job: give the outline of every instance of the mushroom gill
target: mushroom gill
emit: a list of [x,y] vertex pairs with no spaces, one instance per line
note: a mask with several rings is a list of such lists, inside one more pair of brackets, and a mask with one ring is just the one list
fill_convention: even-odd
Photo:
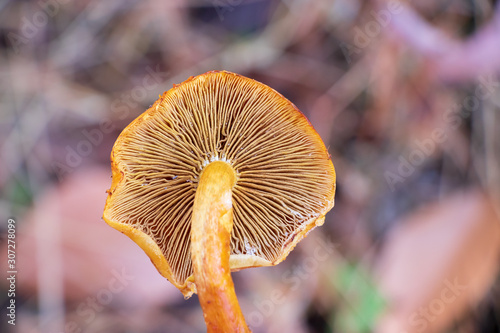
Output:
[[148,253],[160,272],[181,290],[185,289],[188,278],[193,274],[190,251],[190,238],[192,209],[199,178],[204,168],[213,161],[225,161],[236,171],[237,179],[233,192],[233,227],[231,235],[231,269],[275,264],[282,261],[300,239],[315,226],[321,224],[327,211],[332,208],[335,189],[335,172],[327,151],[319,136],[298,109],[284,97],[264,84],[232,73],[214,71],[189,79],[163,94],[155,104],[126,128],[116,142],[112,152],[113,182],[107,201],[104,218],[110,224],[120,224],[123,231],[130,236],[138,231],[145,234],[143,248],[156,243],[168,267],[160,267],[159,253]]

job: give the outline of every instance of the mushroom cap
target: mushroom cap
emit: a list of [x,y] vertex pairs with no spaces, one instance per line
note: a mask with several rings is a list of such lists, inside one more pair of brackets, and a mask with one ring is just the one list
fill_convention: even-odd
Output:
[[192,209],[200,173],[211,161],[226,161],[236,172],[237,180],[232,192],[233,210],[233,227],[231,237],[230,267],[232,271],[244,268],[275,265],[282,261],[301,239],[316,226],[323,224],[325,215],[334,205],[335,183],[335,171],[327,150],[320,137],[302,113],[286,98],[271,88],[257,81],[226,71],[212,71],[189,79],[166,92],[146,111],[125,128],[116,141],[111,154],[112,184],[108,192],[103,218],[109,225],[130,237],[145,251],[160,273],[188,297],[196,290],[190,254],[190,236]]

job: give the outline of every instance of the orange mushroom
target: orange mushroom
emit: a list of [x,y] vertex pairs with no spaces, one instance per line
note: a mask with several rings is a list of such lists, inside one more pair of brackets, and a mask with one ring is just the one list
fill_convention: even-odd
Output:
[[209,332],[248,332],[247,327],[236,297],[230,272],[244,268],[275,265],[282,261],[301,239],[316,226],[323,224],[325,215],[334,205],[335,171],[326,148],[319,136],[302,113],[289,101],[270,87],[251,79],[225,71],[212,71],[189,79],[164,93],[156,103],[124,129],[114,145],[111,157],[113,175],[103,217],[109,225],[130,237],[146,252],[160,273],[178,288],[186,298],[197,292]]

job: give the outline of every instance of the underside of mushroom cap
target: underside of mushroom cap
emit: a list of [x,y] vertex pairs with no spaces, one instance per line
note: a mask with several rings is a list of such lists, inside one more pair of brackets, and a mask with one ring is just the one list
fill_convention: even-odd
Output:
[[200,173],[212,161],[223,161],[232,166],[238,177],[232,193],[233,211],[230,265],[232,270],[253,267],[274,265],[282,261],[299,241],[314,227],[323,223],[325,214],[334,206],[335,172],[327,150],[319,136],[301,112],[283,96],[267,86],[254,80],[227,71],[212,71],[189,79],[164,93],[156,103],[124,129],[114,145],[111,156],[113,177],[103,217],[108,224],[130,237],[146,252],[159,271],[187,296],[197,291],[193,280],[190,252],[190,236],[192,208]]

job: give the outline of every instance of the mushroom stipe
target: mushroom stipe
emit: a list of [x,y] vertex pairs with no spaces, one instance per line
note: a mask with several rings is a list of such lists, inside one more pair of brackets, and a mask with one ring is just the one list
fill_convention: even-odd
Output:
[[166,92],[146,111],[125,128],[116,141],[111,154],[112,181],[105,207],[103,218],[109,225],[130,237],[145,251],[160,273],[179,289],[186,298],[197,292],[209,332],[244,332],[248,331],[235,294],[230,272],[245,268],[275,265],[282,261],[303,237],[315,227],[323,224],[325,215],[334,205],[336,174],[328,152],[319,136],[305,117],[292,103],[271,88],[257,81],[227,71],[212,71],[189,79]]

